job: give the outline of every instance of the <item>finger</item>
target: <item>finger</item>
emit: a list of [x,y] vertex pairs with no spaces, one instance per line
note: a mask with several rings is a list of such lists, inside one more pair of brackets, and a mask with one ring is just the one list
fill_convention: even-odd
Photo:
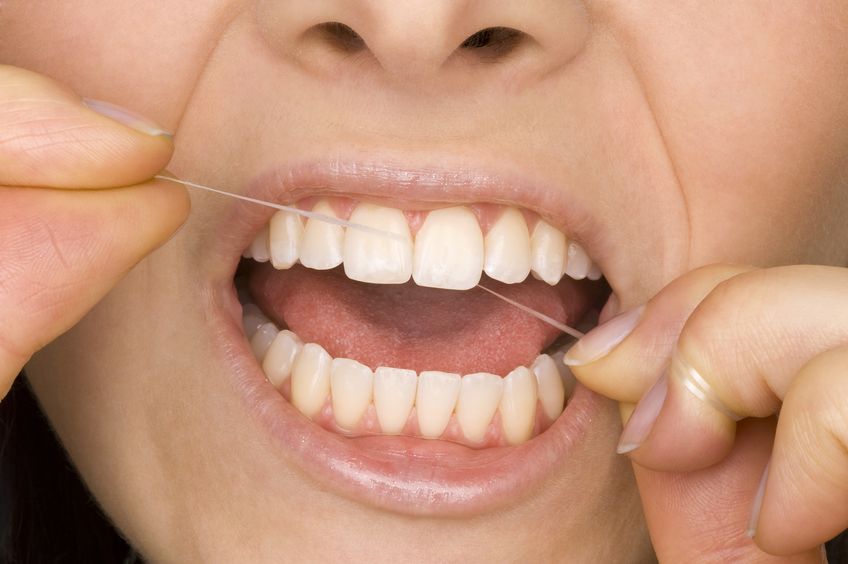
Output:
[[737,442],[729,456],[718,464],[702,470],[686,473],[658,472],[633,464],[641,496],[643,508],[659,562],[716,562],[774,563],[778,562],[817,563],[822,562],[819,550],[815,549],[787,558],[773,556],[762,551],[746,533],[752,501],[757,490],[762,470],[767,462],[774,434],[774,418],[747,420],[740,423]]
[[782,406],[773,453],[759,516],[755,516],[756,542],[767,551],[778,554],[792,554],[809,547],[824,543],[848,527],[848,376],[848,345],[821,354],[803,367],[789,388]]
[[728,454],[732,446],[736,420],[746,417],[765,417],[776,413],[794,376],[809,359],[827,350],[848,342],[848,269],[806,266],[774,268],[740,274],[721,283],[705,298],[688,319],[681,333],[666,376],[636,408],[622,434],[620,450],[633,450],[632,456],[640,465],[660,470],[688,470],[710,466]]
[[0,65],[0,185],[69,188],[99,188],[137,184],[151,177],[166,166],[173,150],[171,136],[158,127],[131,113],[102,103],[92,103],[93,110],[71,91],[46,77],[20,68]]
[[187,193],[167,183],[152,182],[144,185],[110,190],[88,191],[71,191],[23,188],[0,188],[0,283],[0,398],[7,392],[12,380],[33,353],[73,325],[135,264],[169,237],[185,219],[189,206]]
[[564,359],[577,379],[593,391],[618,401],[635,403],[656,380],[666,366],[685,321],[702,300],[720,283],[741,273],[751,271],[751,267],[721,265],[713,265],[694,270],[680,277],[664,288],[642,308],[633,309],[619,315],[590,332],[570,349]]

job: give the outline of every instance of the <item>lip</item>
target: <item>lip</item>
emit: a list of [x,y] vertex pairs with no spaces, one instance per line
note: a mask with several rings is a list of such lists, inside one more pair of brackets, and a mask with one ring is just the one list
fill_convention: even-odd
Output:
[[[242,252],[271,217],[273,210],[238,201],[230,207],[226,234],[218,238],[212,249],[221,275],[205,303],[222,363],[228,367],[234,391],[242,398],[246,412],[283,458],[301,469],[308,476],[347,498],[406,515],[467,515],[496,510],[538,491],[586,435],[589,425],[604,399],[578,384],[562,415],[547,430],[522,445],[475,450],[448,442],[389,436],[350,438],[329,432],[305,418],[268,383],[247,342],[241,326],[241,310],[232,282]],[[266,171],[247,184],[244,195],[285,204],[310,196],[337,194],[396,204],[489,202],[516,205],[536,212],[591,249],[590,225],[579,206],[568,206],[563,195],[544,184],[506,171],[480,173],[445,158],[437,166],[399,167],[390,159],[312,161]]]

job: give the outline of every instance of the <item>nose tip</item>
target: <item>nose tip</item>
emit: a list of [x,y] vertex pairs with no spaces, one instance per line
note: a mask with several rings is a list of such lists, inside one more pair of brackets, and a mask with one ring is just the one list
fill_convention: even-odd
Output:
[[284,47],[289,56],[296,58],[301,66],[316,66],[331,60],[341,65],[355,54],[359,63],[367,57],[379,72],[414,83],[437,78],[447,69],[459,67],[477,73],[481,62],[498,62],[529,73],[543,74],[566,63],[582,50],[589,33],[589,17],[578,0],[359,0],[268,0],[261,3],[260,18],[265,32],[274,35],[273,42]]

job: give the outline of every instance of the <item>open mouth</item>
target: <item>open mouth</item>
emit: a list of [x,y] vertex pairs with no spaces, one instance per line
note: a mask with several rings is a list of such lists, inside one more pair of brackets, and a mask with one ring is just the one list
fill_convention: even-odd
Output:
[[[521,205],[473,201],[464,203],[388,198],[345,189],[343,181],[326,190],[321,185],[299,193],[296,187],[276,188],[278,202],[371,228],[360,230],[284,211],[256,216],[236,274],[245,343],[264,379],[262,393],[276,396],[275,405],[288,404],[271,424],[306,460],[306,467],[373,503],[408,512],[457,511],[490,505],[529,485],[533,474],[554,463],[583,421],[579,414],[593,403],[592,394],[578,385],[560,359],[572,342],[556,329],[478,288],[479,284],[572,326],[592,326],[610,291],[600,269],[581,246],[540,214]],[[516,470],[516,464],[535,464],[535,469]]]

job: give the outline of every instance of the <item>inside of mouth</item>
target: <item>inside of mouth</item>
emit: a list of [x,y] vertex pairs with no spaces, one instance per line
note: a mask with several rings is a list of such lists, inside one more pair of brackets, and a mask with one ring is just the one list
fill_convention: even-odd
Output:
[[[283,211],[257,235],[237,273],[246,337],[269,382],[302,414],[327,430],[352,438],[379,435],[397,435],[454,442],[476,449],[520,444],[546,431],[563,411],[576,382],[560,358],[573,340],[556,328],[477,286],[473,280],[503,296],[563,323],[588,330],[611,291],[585,252],[564,240],[563,234],[524,211],[495,209],[491,206],[452,208],[448,213],[404,212],[367,204],[310,201],[306,207],[348,219],[354,211],[380,229],[399,229],[407,246],[366,238],[313,218],[304,221]],[[457,255],[446,278],[426,278],[444,256]],[[433,248],[435,242],[449,241],[437,254],[419,260],[419,246]],[[486,264],[462,280],[466,256]],[[501,248],[523,238],[524,243],[504,253],[491,235],[499,229]],[[523,263],[516,281],[500,281],[496,277],[515,277],[513,265]],[[465,287],[448,289],[459,279]],[[408,262],[414,250],[415,271]],[[376,279],[372,282],[356,280],[357,276]],[[406,274],[394,279],[406,267]]]

